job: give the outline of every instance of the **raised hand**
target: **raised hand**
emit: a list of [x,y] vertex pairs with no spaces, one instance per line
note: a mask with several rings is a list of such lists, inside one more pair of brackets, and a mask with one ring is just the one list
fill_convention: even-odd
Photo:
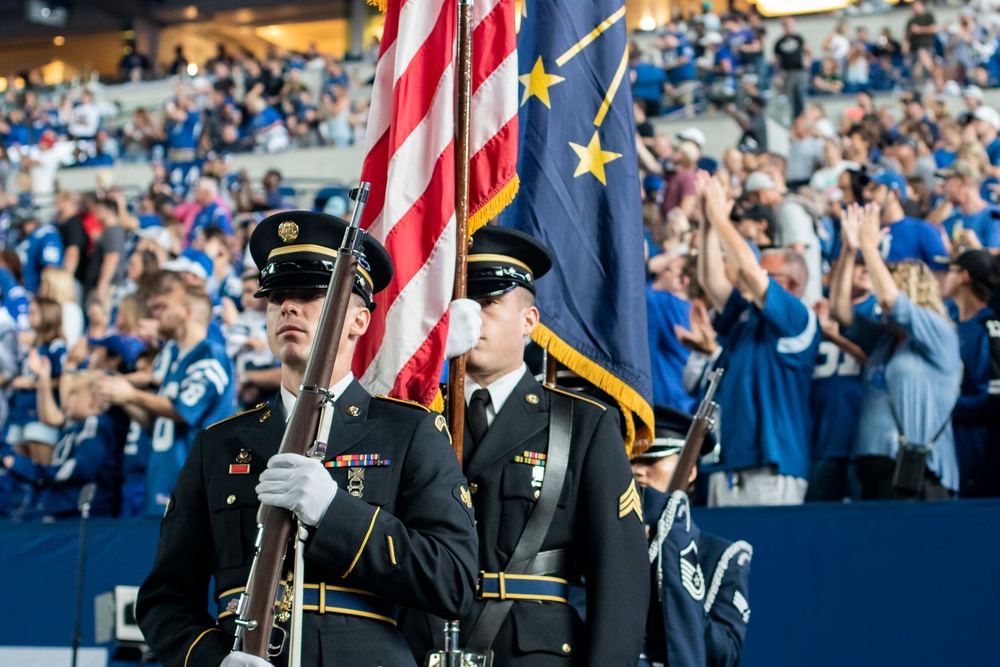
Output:
[[706,307],[702,301],[693,301],[690,316],[690,331],[679,325],[675,325],[675,334],[682,345],[689,349],[707,354],[713,354],[718,347],[717,340],[717,335],[712,325]]

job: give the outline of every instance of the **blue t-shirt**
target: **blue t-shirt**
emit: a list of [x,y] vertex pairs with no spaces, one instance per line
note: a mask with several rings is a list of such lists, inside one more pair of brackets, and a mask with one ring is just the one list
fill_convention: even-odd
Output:
[[[849,458],[857,430],[858,414],[864,390],[861,378],[862,364],[856,358],[845,352],[832,342],[823,340],[820,345],[811,388],[811,409],[813,420],[813,459]],[[854,307],[855,316],[862,315],[873,317],[877,308],[876,298],[872,296]]]
[[1000,455],[995,438],[997,431],[997,422],[991,403],[989,391],[990,379],[990,357],[987,321],[996,317],[993,311],[988,306],[964,323],[955,316],[963,370],[961,393],[956,403],[952,417],[960,477],[959,495],[967,497],[994,496],[1000,494],[1000,479],[996,476],[1000,466]]
[[654,403],[691,413],[695,400],[683,390],[683,373],[689,352],[676,337],[674,326],[679,325],[686,329],[690,327],[690,302],[665,291],[654,290],[651,286],[647,286],[646,295],[648,328]]
[[640,62],[630,68],[636,73],[636,78],[632,85],[632,93],[634,98],[657,102],[661,101],[663,84],[667,79],[666,73],[660,67],[647,63]]
[[951,166],[957,158],[957,151],[950,151],[944,148],[939,148],[934,151],[933,156],[938,169],[943,169]]
[[42,270],[47,266],[61,267],[63,262],[63,245],[61,237],[56,227],[50,224],[43,224],[37,228],[20,243],[15,250],[22,264],[22,278],[25,288],[32,294],[36,293],[40,284]]
[[9,127],[9,132],[2,137],[4,144],[8,146],[17,145],[26,146],[30,144],[30,128],[22,124],[11,124]]
[[13,276],[8,269],[0,267],[0,291],[2,291],[2,306],[8,313],[14,321],[18,331],[26,331],[30,330],[29,315],[30,300],[27,291]]
[[923,261],[934,271],[946,270],[948,253],[940,233],[934,226],[923,220],[909,217],[905,217],[887,226],[888,230],[883,237],[880,246],[880,254],[887,263],[897,262],[909,259],[915,259]]
[[268,106],[259,113],[254,116],[251,120],[249,128],[251,135],[255,135],[266,130],[276,123],[281,123],[282,119],[279,113],[272,107]]
[[[687,82],[697,80],[697,72],[695,62],[695,51],[692,44],[680,35],[677,47],[662,50],[663,65],[670,83],[675,86]],[[681,58],[686,58],[686,62],[678,63]]]
[[[9,405],[8,424],[21,426],[38,421],[36,389],[16,389],[11,392]],[[60,338],[37,348],[40,356],[48,357],[51,367],[52,380],[56,381],[61,374],[62,367],[65,362],[67,351],[66,342]],[[37,380],[37,376],[32,373],[26,357],[22,362],[21,375]]]
[[82,487],[89,482],[95,482],[97,487],[91,509],[91,516],[110,516],[117,506],[121,461],[113,421],[108,415],[103,414],[76,421],[67,422],[54,449],[52,463],[48,465],[35,464],[28,457],[17,456],[12,470],[16,476],[33,483],[36,488],[30,513],[36,516],[66,517],[78,515],[78,501]]
[[958,211],[943,222],[944,226],[950,238],[955,238],[957,224],[961,224],[963,229],[970,229],[975,232],[980,242],[987,248],[1000,248],[1000,222],[998,218],[1000,214],[1000,208],[989,205],[980,211],[972,214],[964,214]]
[[183,421],[179,423],[165,417],[158,417],[153,424],[152,447],[147,470],[147,513],[162,515],[180,471],[186,459],[198,431],[233,414],[235,408],[236,386],[232,362],[225,353],[224,347],[209,338],[188,351],[173,359],[158,393],[169,398]]
[[198,230],[206,227],[215,226],[220,228],[228,235],[232,236],[234,233],[232,226],[231,219],[228,211],[216,202],[211,202],[202,209],[195,217],[188,235],[188,243],[192,242],[196,235]]
[[724,337],[723,352],[716,366],[727,369],[716,399],[721,409],[721,447],[719,464],[705,468],[709,472],[757,467],[775,463],[780,474],[807,479],[810,465],[811,424],[809,406],[809,392],[820,340],[820,330],[815,313],[771,278],[763,309],[747,301],[734,289],[722,313],[715,323],[716,331]]
[[1000,136],[991,142],[986,148],[988,157],[992,166],[1000,166]]
[[196,111],[187,112],[185,120],[181,122],[172,121],[168,126],[168,147],[175,149],[195,149],[201,133],[202,122],[200,113]]

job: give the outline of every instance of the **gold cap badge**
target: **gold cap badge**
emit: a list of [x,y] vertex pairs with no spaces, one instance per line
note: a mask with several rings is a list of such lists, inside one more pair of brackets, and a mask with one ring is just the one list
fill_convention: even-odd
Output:
[[289,243],[297,239],[299,232],[299,226],[293,221],[288,220],[281,223],[278,228],[278,237],[285,243]]

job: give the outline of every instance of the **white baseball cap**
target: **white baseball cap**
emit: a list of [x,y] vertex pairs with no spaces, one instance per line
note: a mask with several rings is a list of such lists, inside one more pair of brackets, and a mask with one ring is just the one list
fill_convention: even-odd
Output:
[[976,85],[969,85],[962,90],[962,96],[970,98],[975,99],[981,102],[984,98],[984,94],[983,89]]
[[983,121],[989,124],[996,130],[1000,131],[1000,114],[993,108],[985,106],[981,106],[973,112],[973,116],[975,119]]
[[706,142],[706,136],[701,130],[695,127],[689,127],[677,133],[676,138],[682,141],[689,141],[697,144],[699,148],[704,149]]
[[745,193],[760,192],[758,191],[777,189],[777,185],[771,176],[765,172],[755,171],[748,175],[743,188]]

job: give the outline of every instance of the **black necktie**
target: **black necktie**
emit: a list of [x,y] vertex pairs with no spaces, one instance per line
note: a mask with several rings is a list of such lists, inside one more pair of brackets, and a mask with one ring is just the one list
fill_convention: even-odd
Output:
[[481,441],[488,429],[487,408],[491,402],[491,397],[488,390],[482,388],[473,392],[467,411],[466,417],[474,445],[478,445]]

